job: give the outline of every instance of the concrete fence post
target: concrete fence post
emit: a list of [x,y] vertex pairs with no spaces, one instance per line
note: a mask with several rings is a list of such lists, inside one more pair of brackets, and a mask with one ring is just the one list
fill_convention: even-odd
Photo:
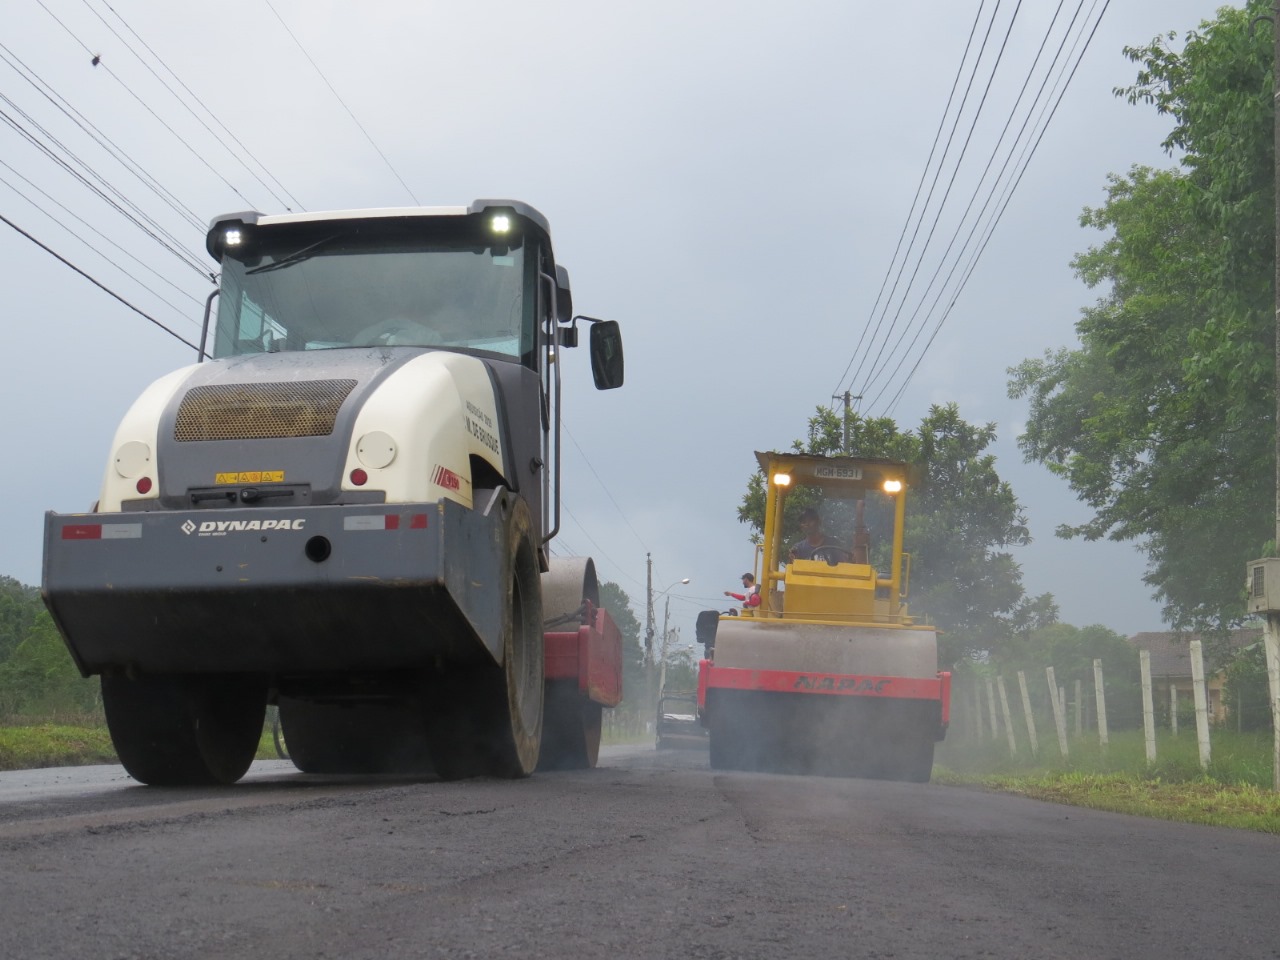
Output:
[[1142,689],[1143,717],[1146,748],[1146,759],[1148,764],[1153,764],[1157,758],[1150,656],[1149,650],[1140,650],[1140,665]]
[[1038,757],[1038,740],[1034,716],[1032,712],[1026,679],[1023,671],[1017,671],[1021,697],[1031,750],[1033,757]]
[[1264,632],[1264,643],[1268,673],[1269,696],[1273,726],[1273,790],[1280,793],[1280,639],[1277,635],[1277,619],[1268,615],[1266,628]]
[[1069,755],[1064,708],[1060,695],[1061,691],[1056,683],[1054,668],[1048,665],[1046,672],[1053,714],[1061,755],[1066,760]]
[[991,677],[986,677],[985,682],[989,710],[990,728],[992,741],[998,739],[999,732],[996,707],[994,685]]
[[1192,640],[1189,645],[1196,717],[1196,723],[1201,769],[1207,769],[1211,759],[1211,748],[1209,730],[1202,644],[1200,640]]
[[1172,735],[1176,737],[1178,734],[1178,693],[1176,683],[1170,678],[1170,713],[1171,729]]
[[999,694],[1002,716],[1006,730],[1011,759],[1017,757],[1017,748],[1016,741],[1005,684],[1003,676],[997,676],[996,681]]
[[1100,748],[1105,752],[1109,743],[1109,738],[1107,722],[1105,692],[1102,663],[1101,659],[1093,659],[1093,666],[1095,685],[1095,696],[1097,708],[1097,723]]
[[1082,689],[1082,682],[1078,677],[1074,683],[1075,703],[1074,717],[1075,723],[1075,734],[1077,738],[1081,737],[1083,732],[1083,712]]

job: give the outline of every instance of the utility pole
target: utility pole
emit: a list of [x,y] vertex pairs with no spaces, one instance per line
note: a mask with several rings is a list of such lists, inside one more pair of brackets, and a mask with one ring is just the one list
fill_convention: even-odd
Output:
[[651,553],[646,553],[647,577],[646,608],[645,657],[646,664],[652,661],[652,656],[654,633],[654,621],[652,575],[652,564]]
[[664,691],[665,682],[666,664],[669,648],[669,620],[670,596],[665,599],[662,639],[657,694],[660,698]]
[[652,562],[651,553],[646,553],[647,578],[646,595],[646,625],[644,659],[645,691],[644,709],[648,712],[652,710],[655,703],[653,647],[654,633],[653,589],[652,578]]
[[1265,613],[1264,643],[1268,670],[1268,687],[1273,723],[1273,790],[1280,792],[1280,558],[1273,555],[1280,554],[1280,5],[1276,5],[1271,16],[1256,17],[1250,24],[1250,34],[1263,19],[1271,22],[1273,31],[1273,114],[1274,118],[1273,161],[1276,206],[1275,213],[1276,246],[1275,263],[1275,410],[1275,539],[1271,558],[1251,562],[1247,568],[1248,611],[1252,613]]
[[[1276,486],[1276,532],[1274,554],[1280,554],[1280,5],[1276,5],[1271,18],[1273,33],[1273,115],[1275,119],[1273,135],[1273,160],[1276,207],[1275,214],[1276,236],[1275,288],[1276,318],[1275,394],[1276,414],[1275,426]],[[1280,793],[1280,610],[1268,610],[1264,640],[1268,673],[1268,687],[1273,719],[1273,790]]]
[[[843,404],[843,453],[847,456],[851,455],[849,431],[849,424],[852,400],[861,400],[863,395],[852,395],[847,389],[843,394],[832,395],[832,400],[840,400]],[[1278,490],[1278,504],[1280,504],[1280,490]]]

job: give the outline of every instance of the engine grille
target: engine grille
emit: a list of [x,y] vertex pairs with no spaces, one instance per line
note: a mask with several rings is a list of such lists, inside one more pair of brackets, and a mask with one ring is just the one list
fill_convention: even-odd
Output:
[[358,382],[353,378],[309,381],[196,386],[185,394],[177,413],[173,438],[179,442],[239,439],[266,439],[328,435],[332,433],[339,408]]

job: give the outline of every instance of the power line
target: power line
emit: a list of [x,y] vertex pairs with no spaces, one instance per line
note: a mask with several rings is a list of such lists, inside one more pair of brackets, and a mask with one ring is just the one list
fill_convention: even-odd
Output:
[[160,321],[146,313],[114,291],[18,226],[2,214],[0,214],[0,222],[4,223],[51,255],[131,310],[138,314],[187,346],[198,351],[197,345],[186,339]]
[[270,176],[265,167],[226,127],[174,72],[142,39],[108,3],[103,3],[156,60],[241,148],[242,153],[233,150],[173,89],[133,48],[100,13],[89,4],[89,0],[82,0],[87,9],[105,26],[138,61],[211,136],[281,205],[291,210],[286,201],[255,171],[243,160],[246,154]]
[[[209,276],[202,264],[191,254],[183,249],[180,241],[139,208],[92,168],[12,102],[7,96],[0,94],[0,100],[13,106],[18,113],[70,157],[105,188],[97,186],[65,160],[56,155],[54,151],[7,113],[0,109],[0,119],[82,184],[172,254],[203,277]],[[107,191],[119,198],[119,202],[107,195]],[[126,205],[134,211],[126,210]]]
[[647,552],[651,552],[641,536],[637,532],[626,514],[622,509],[592,464],[587,456],[562,420],[562,425],[565,433],[578,451],[586,465],[622,519],[641,545]]
[[[890,293],[884,304],[880,319],[872,336],[872,344],[876,342],[884,319],[887,314],[905,269],[911,258],[919,232],[930,205],[943,168],[947,160],[955,134],[960,122],[982,59],[999,11],[999,0],[998,0],[986,29],[977,55],[973,63],[961,102],[955,115],[939,165],[933,176],[926,199],[916,223],[907,251],[899,265]],[[852,384],[857,382],[870,351],[868,346],[868,352],[864,353],[850,382]],[[893,272],[892,261],[888,271]],[[963,59],[960,68],[963,70]]]
[[8,47],[0,43],[0,58],[24,80],[58,109],[127,170],[131,173],[176,213],[196,228],[203,229],[204,223],[191,209],[183,204],[127,153],[77,110],[35,71],[14,54]]
[[[1044,100],[1032,129],[1033,135],[1036,128],[1040,131],[1033,144],[1030,138],[1026,140],[1015,164],[1017,173],[1006,180],[995,210],[981,229],[980,241],[976,249],[971,248],[974,233],[978,230],[1009,164],[1035,109],[1034,103],[1023,123],[1015,142],[978,217],[965,240],[961,252],[953,264],[926,317],[917,331],[890,378],[875,396],[873,404],[892,386],[893,379],[906,361],[919,338],[926,328],[944,294],[946,288],[964,256],[965,250],[973,249],[962,273],[962,279],[934,330],[922,350],[905,381],[899,385],[890,404],[890,409],[896,404],[935,338],[943,323],[958,299],[959,293],[963,290],[1004,211],[1011,199],[1014,191],[1030,161],[1032,153],[1047,129],[1053,113],[1046,114],[1052,102],[1054,112],[1066,91],[1070,78],[1059,88],[1058,83],[1067,72],[1067,66],[1084,36],[1088,21],[1097,7],[1098,0],[1094,0],[1093,4],[1073,42],[1072,47],[1058,74],[1058,78],[1048,98]],[[1067,40],[1083,5],[1081,1],[1046,75],[1045,83],[1056,67]],[[1090,32],[1090,41],[1101,20],[1101,13]],[[1076,67],[1082,60],[1087,44],[1076,59]],[[1044,86],[1043,81],[1035,101],[1040,101]],[[1075,70],[1074,66],[1070,72],[1073,77]]]
[[[940,223],[942,212],[954,190],[962,160],[969,151],[975,133],[977,117],[970,125],[963,149],[952,170],[944,196],[933,217],[925,243],[918,254],[887,331],[879,323],[849,385],[871,400],[867,406],[872,409],[886,393],[894,393],[891,408],[903,394],[906,384],[897,382],[900,371],[912,361],[917,346],[941,307],[946,307],[911,367],[910,379],[957,301],[1013,195],[1030,160],[1100,24],[1105,8],[1094,18],[1100,0],[1095,0],[1087,16],[1080,20],[1085,0],[1080,0],[1032,97],[1026,97],[1062,15],[1064,0],[1060,0],[1014,102],[945,249],[931,267],[923,293],[912,295],[925,274],[923,260]],[[1011,18],[977,110],[980,114],[994,83],[1013,25]],[[916,237],[931,205],[932,186],[898,274],[900,278],[911,260]],[[1008,135],[1025,102],[1028,106],[1017,133],[1011,140]],[[936,187],[950,149],[950,138],[934,175]],[[896,294],[896,285],[882,306],[881,320],[888,314]],[[985,41],[969,77],[970,88],[985,52]],[[968,97],[968,90],[952,125],[954,134]],[[854,353],[841,379],[842,387],[858,355]],[[871,319],[867,320],[857,347],[861,351]],[[880,343],[864,375],[863,370],[873,353],[871,346]],[[996,16],[994,12],[985,32],[990,35]],[[911,299],[916,302],[904,324]],[[1070,41],[1071,50],[1064,60],[1063,53]],[[952,284],[957,275],[961,278],[953,291]],[[967,223],[972,224],[961,243]],[[998,172],[992,175],[1003,152]],[[1054,87],[1046,98],[1046,86]],[[976,22],[981,22],[981,7]],[[931,164],[926,162],[926,177]]]
[[95,69],[101,69],[114,80],[149,113],[208,170],[230,190],[252,207],[254,204],[224,176],[217,171],[199,151],[176,131],[148,104],[120,78],[60,19],[47,7],[43,0],[35,0],[39,5],[91,56]]
[[[876,370],[888,341],[897,325],[904,307],[933,238],[940,218],[950,196],[961,166],[968,151],[979,118],[980,118],[997,71],[1002,60],[1013,27],[1021,8],[1021,0],[1019,0],[1010,21],[981,97],[943,195],[939,204],[925,240],[896,311],[871,367],[872,371]],[[868,391],[867,383],[857,387],[855,382],[855,392],[865,395]],[[873,376],[869,373],[868,380]],[[975,76],[977,66],[975,61]],[[992,24],[995,18],[993,13]]]
[[[0,181],[11,190],[96,253],[181,315],[182,310],[132,275],[117,263],[92,246],[73,230],[59,220],[0,175]],[[0,158],[0,164],[35,190],[109,244],[115,246],[114,242],[103,233],[31,181]],[[120,247],[120,252],[189,299],[198,306],[202,306],[201,301],[155,270],[135,255]]]
[[[976,267],[977,262],[990,240],[1031,161],[1086,52],[1092,41],[1111,0],[1106,0],[1072,69],[1055,102],[1047,120],[1042,127],[1027,157],[1005,197],[979,248],[971,261],[959,287],[935,327],[928,342],[891,401],[888,410],[892,411],[908,385],[947,318]],[[1096,0],[1090,12],[1098,5]]]
[[341,97],[320,68],[273,6],[270,0],[263,0],[268,7],[317,73],[389,169],[416,204],[421,205],[419,200],[370,135]]
[[[882,363],[872,370],[860,388],[864,395],[869,394],[900,348],[903,341],[915,325],[932,289],[938,280],[979,196],[1025,95],[1061,11],[1061,0],[1048,27],[1003,127],[946,248],[943,252],[911,316]],[[904,363],[944,294],[945,289],[965,255],[973,234],[995,195],[1031,119],[1070,36],[1071,31],[1083,7],[1084,0],[1080,0],[1075,14],[1070,21],[1002,166],[993,181],[974,223],[938,292],[911,340],[887,381],[873,397],[870,406],[882,395]]]
[[[576,517],[568,507],[562,504],[561,507],[599,554],[602,557],[606,560],[617,570],[621,571],[623,568],[618,562],[608,555],[598,543],[593,539],[584,526]],[[634,578],[627,577],[635,582]]]
[[[979,3],[978,10],[967,39],[965,49],[957,69],[943,114],[940,119],[930,151],[907,216],[899,236],[896,246],[876,297],[853,352],[833,394],[839,394],[853,364],[858,357],[873,319],[891,275],[904,239],[909,228],[943,130],[970,50],[980,19],[985,0]],[[878,324],[873,340],[879,329]]]

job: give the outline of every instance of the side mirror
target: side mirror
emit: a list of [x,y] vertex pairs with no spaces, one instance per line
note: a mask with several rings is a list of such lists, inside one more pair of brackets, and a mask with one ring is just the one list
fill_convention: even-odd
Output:
[[718,610],[707,610],[698,613],[695,623],[695,634],[696,642],[705,646],[708,656],[714,648],[720,614]]
[[596,388],[602,390],[620,387],[624,380],[624,361],[621,335],[618,323],[614,321],[596,321],[591,323],[589,340],[592,371]]

